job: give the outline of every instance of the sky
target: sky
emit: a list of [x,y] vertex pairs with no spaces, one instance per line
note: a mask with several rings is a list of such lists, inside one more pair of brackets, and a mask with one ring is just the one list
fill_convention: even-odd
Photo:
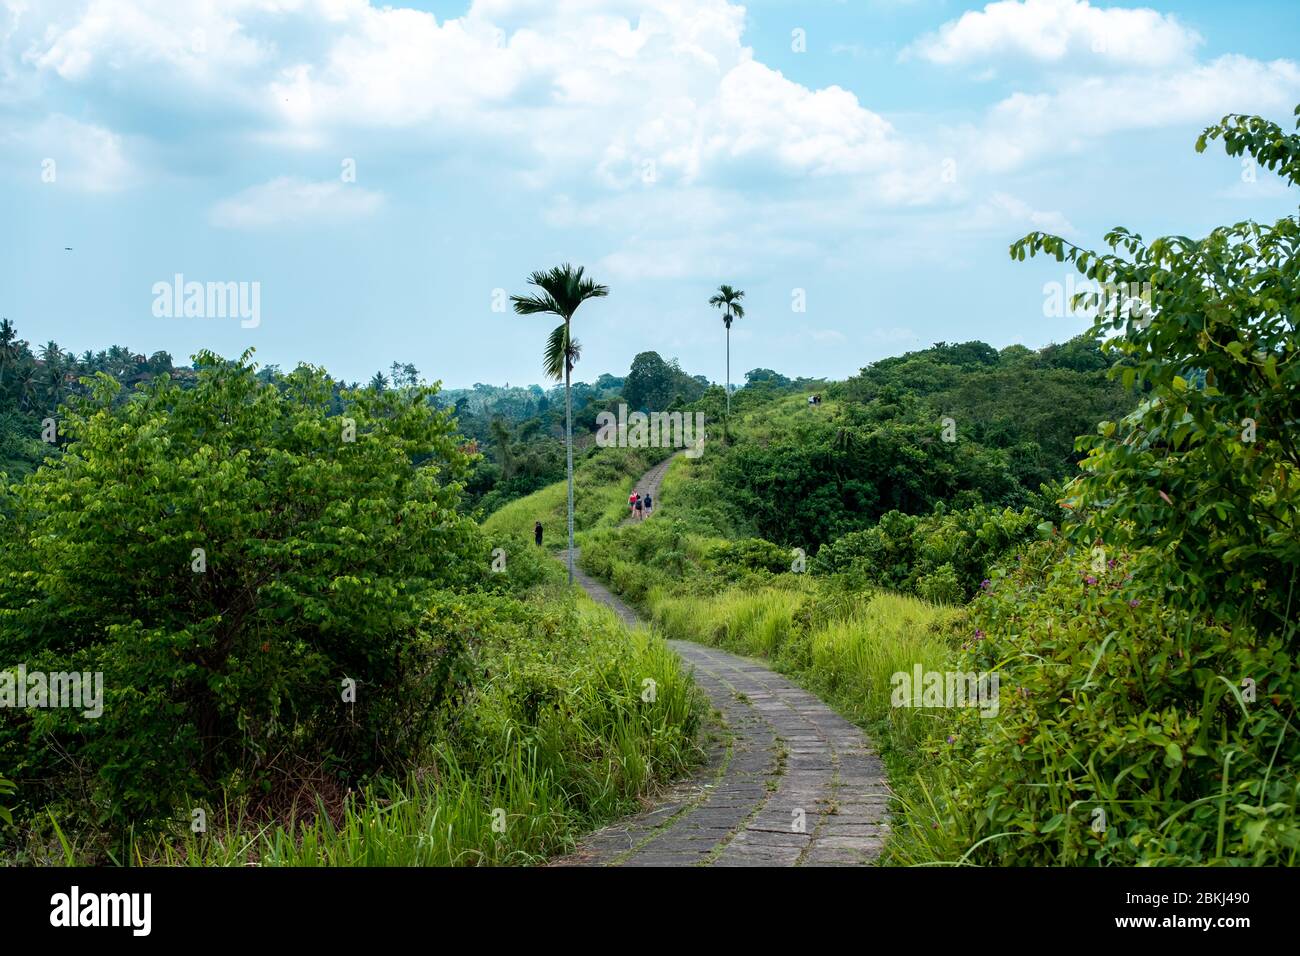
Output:
[[[532,271],[572,261],[611,291],[578,310],[579,379],[625,373],[636,353],[652,350],[716,381],[724,379],[724,325],[707,300],[721,282],[745,289],[746,316],[732,327],[732,380],[759,366],[794,376],[845,378],[874,360],[945,340],[1039,347],[1083,331],[1085,318],[1047,314],[1048,287],[1065,284],[1067,268],[1051,261],[1012,262],[1008,244],[1037,229],[1094,249],[1117,224],[1146,235],[1202,235],[1218,224],[1296,214],[1297,198],[1274,175],[1193,143],[1203,128],[1228,112],[1261,113],[1291,129],[1300,94],[1300,3],[1246,0],[1115,7],[1078,0],[1003,0],[985,5],[926,0],[484,0],[384,6],[348,0],[0,0],[0,310],[33,345],[52,339],[76,353],[116,344],[185,361],[202,347],[287,368],[309,361],[350,382],[405,361],[446,386],[543,382],[541,354],[553,321],[508,310]],[[245,293],[246,312],[226,315],[205,294],[230,282]],[[168,291],[179,277],[203,290],[191,315]]]

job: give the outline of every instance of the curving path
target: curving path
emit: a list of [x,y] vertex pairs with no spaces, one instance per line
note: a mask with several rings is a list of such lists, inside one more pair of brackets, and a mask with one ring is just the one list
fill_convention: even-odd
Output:
[[[643,497],[648,493],[652,496],[652,502],[657,508],[660,494],[660,486],[665,475],[677,456],[672,455],[655,465],[639,478],[635,483],[634,490]],[[636,519],[630,513],[621,524],[626,525],[634,523]],[[561,553],[567,558],[567,549]],[[647,520],[649,516],[641,520]]]
[[[693,778],[674,787],[654,808],[589,835],[574,854],[557,861],[555,865],[716,866],[860,865],[871,862],[879,853],[888,831],[887,805],[890,795],[883,766],[862,731],[809,693],[755,661],[691,642],[669,641],[715,709],[720,724],[710,738],[707,766]],[[592,598],[612,607],[629,626],[641,623],[636,613],[598,581],[577,570],[576,579]],[[655,496],[671,459],[648,471],[636,485]]]

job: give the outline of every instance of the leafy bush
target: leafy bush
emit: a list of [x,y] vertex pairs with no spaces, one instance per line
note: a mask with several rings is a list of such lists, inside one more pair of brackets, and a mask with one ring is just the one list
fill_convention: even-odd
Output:
[[422,629],[437,643],[454,642],[457,652],[439,658],[443,666],[434,746],[404,773],[372,781],[321,812],[313,803],[271,824],[234,813],[216,820],[208,834],[173,833],[137,842],[133,848],[146,862],[195,865],[332,866],[530,865],[571,849],[579,835],[639,807],[641,798],[687,770],[702,756],[695,741],[705,701],[666,645],[643,630],[628,632],[612,612],[562,585],[537,589],[527,597],[445,592],[438,595]]
[[[6,797],[10,796],[14,793],[16,789],[12,781],[0,776],[0,797]],[[6,823],[13,824],[13,818],[11,810],[0,804],[0,819],[3,819]]]
[[966,642],[953,665],[956,670],[1000,673],[999,714],[991,720],[969,710],[951,721],[932,749],[938,763],[936,812],[921,813],[903,842],[917,840],[930,846],[919,857],[1002,865],[1293,864],[1300,860],[1300,740],[1291,724],[1300,678],[1289,635],[1262,636],[1242,627],[1216,625],[1162,603],[1162,582],[1131,577],[1127,570],[1143,563],[1118,560],[1103,571],[1093,571],[1090,558],[1071,558],[1059,542],[1032,547],[1019,567],[974,602]]
[[941,505],[932,514],[920,517],[893,511],[883,516],[875,526],[846,535],[819,550],[811,565],[816,573],[842,575],[859,587],[875,586],[913,593],[939,603],[960,604],[976,593],[992,567],[1038,535],[1038,526],[1061,512],[1040,495],[1037,505],[1016,511],[985,506],[949,511]]
[[766,571],[774,574],[791,571],[792,555],[790,551],[762,539],[750,537],[735,541],[725,541],[714,544],[704,556],[703,566],[733,580],[747,571]]
[[[115,825],[166,818],[184,795],[270,784],[270,772],[281,757],[357,777],[401,761],[422,746],[437,691],[430,686],[441,650],[419,625],[434,593],[485,577],[489,558],[471,523],[457,515],[458,478],[467,466],[446,414],[430,408],[427,391],[352,394],[346,415],[355,422],[355,441],[331,409],[332,385],[321,371],[302,366],[277,386],[261,381],[246,357],[232,363],[204,353],[193,388],[182,389],[162,376],[121,403],[113,400],[120,386],[106,375],[60,419],[60,430],[70,440],[63,454],[5,492],[0,560],[0,664],[26,663],[30,670],[103,672],[104,716],[90,721],[72,710],[16,710],[0,729],[0,753],[12,765],[34,807],[49,799],[87,801],[92,815]],[[356,705],[342,703],[343,679],[357,681]]]

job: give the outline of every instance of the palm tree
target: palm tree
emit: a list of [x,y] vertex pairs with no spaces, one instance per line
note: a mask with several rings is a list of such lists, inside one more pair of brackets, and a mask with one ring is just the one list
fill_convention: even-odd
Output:
[[11,321],[6,318],[0,321],[0,388],[3,388],[5,376],[9,368],[15,361],[17,357],[17,335],[15,327]]
[[511,443],[511,435],[510,430],[503,420],[499,416],[493,418],[489,427],[490,434],[497,445],[502,467],[502,482],[509,481],[514,472],[515,464],[514,450]]
[[580,354],[580,344],[571,338],[571,322],[578,307],[587,299],[608,296],[608,288],[584,277],[584,269],[566,263],[547,272],[533,272],[528,281],[542,293],[511,297],[515,312],[520,315],[549,314],[559,316],[564,322],[550,334],[544,354],[544,372],[553,379],[563,378],[565,386],[568,552],[568,577],[571,585],[574,577],[574,511],[571,377],[573,367]]
[[54,410],[58,405],[63,395],[66,369],[64,352],[55,341],[50,340],[41,348],[40,359],[43,365],[42,385],[44,390],[47,408]]
[[723,319],[726,330],[727,347],[726,352],[726,413],[729,420],[730,394],[729,345],[729,334],[733,320],[744,317],[744,309],[738,302],[746,294],[742,291],[725,284],[721,284],[717,293],[710,298],[709,304],[724,310]]

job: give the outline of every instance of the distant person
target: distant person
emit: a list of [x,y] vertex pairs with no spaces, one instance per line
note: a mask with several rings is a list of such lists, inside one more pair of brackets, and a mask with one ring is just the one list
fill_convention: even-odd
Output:
[[653,511],[653,503],[652,496],[648,491],[644,497],[644,504],[645,512],[647,516]]
[[639,521],[644,515],[643,511],[644,505],[644,499],[638,495],[635,502],[634,509],[635,516]]
[[543,538],[543,527],[540,521],[536,521],[534,531],[535,543],[539,548],[542,544]]
[[638,501],[638,495],[635,491],[629,495],[628,503],[629,505],[629,517],[635,517],[637,503]]
[[811,406],[815,404],[816,398],[814,395],[810,395],[807,400],[807,403]]

